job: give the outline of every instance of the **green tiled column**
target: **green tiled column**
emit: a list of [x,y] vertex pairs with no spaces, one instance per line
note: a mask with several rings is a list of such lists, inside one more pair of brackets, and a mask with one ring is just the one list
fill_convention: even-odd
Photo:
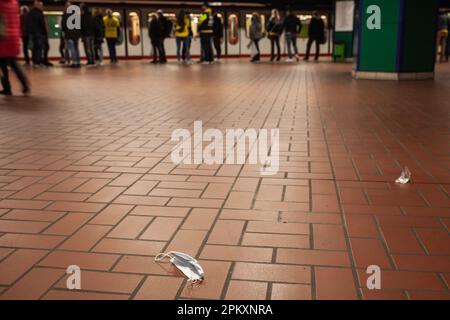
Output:
[[[360,6],[359,44],[357,64],[354,74],[355,78],[362,79],[398,80],[434,79],[435,49],[436,34],[439,0],[360,0]],[[373,15],[380,8],[380,28],[375,27],[367,22]]]

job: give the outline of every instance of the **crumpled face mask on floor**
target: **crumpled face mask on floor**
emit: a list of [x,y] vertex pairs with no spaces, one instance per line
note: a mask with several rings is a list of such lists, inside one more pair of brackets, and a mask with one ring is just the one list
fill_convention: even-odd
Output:
[[170,258],[170,262],[176,266],[189,280],[195,283],[203,281],[204,277],[204,272],[197,260],[186,254],[179,252],[171,251],[167,253],[161,253],[156,256],[155,259],[156,262],[160,262],[166,258]]
[[405,166],[401,173],[401,175],[397,180],[396,178],[396,183],[402,184],[406,184],[410,181],[411,177],[411,173],[408,167]]

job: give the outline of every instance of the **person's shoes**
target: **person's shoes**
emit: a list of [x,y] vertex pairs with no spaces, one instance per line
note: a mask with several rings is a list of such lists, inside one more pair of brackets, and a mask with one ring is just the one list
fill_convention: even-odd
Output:
[[160,63],[162,64],[166,64],[167,62],[167,60],[161,60]]
[[69,68],[81,68],[81,64],[73,64],[69,66],[71,67]]
[[292,58],[288,58],[285,60],[288,64],[289,63],[293,62]]
[[49,67],[53,67],[53,64],[47,61],[48,62],[44,62],[44,66]]
[[149,63],[153,64],[157,64],[159,62],[155,60],[154,60]]
[[1,92],[0,90],[0,95],[8,96],[12,96],[12,92],[9,90],[2,90]]
[[317,57],[313,60],[316,62],[320,61],[319,60],[319,58]]
[[299,55],[297,55],[295,56],[297,63],[298,61],[299,63],[300,59]]
[[61,59],[59,62],[59,64],[63,65],[67,62],[63,59]]
[[273,62],[275,58],[276,57],[271,57],[270,60],[270,62]]
[[308,61],[310,59],[308,57],[304,57],[303,60],[304,61]]
[[278,63],[281,59],[281,56],[278,56],[276,60]]

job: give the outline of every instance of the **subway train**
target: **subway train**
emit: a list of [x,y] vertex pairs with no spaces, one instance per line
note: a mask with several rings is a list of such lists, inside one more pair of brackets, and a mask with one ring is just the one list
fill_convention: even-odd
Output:
[[[148,34],[148,20],[151,14],[160,8],[170,20],[176,20],[176,14],[182,9],[190,13],[193,34],[197,36],[197,24],[201,11],[201,2],[189,5],[184,3],[176,4],[170,1],[161,1],[156,4],[140,4],[135,1],[130,3],[104,2],[94,2],[84,1],[92,8],[112,9],[115,15],[121,22],[120,38],[117,45],[117,55],[123,59],[136,59],[149,58],[151,54],[151,46]],[[249,30],[252,12],[257,12],[261,14],[264,29],[266,22],[270,16],[271,6],[255,2],[249,2],[243,3],[235,2],[227,4],[216,2],[210,2],[213,11],[221,17],[224,27],[224,40],[222,44],[222,56],[225,58],[249,56],[251,50],[247,46],[249,42]],[[52,60],[60,58],[59,47],[60,42],[61,24],[64,2],[60,0],[58,3],[44,2],[45,6],[44,13],[48,24],[50,49],[49,56]],[[333,7],[316,11],[318,11],[325,23],[327,32],[326,42],[320,46],[321,55],[329,55],[332,51],[332,42],[333,38],[331,24]],[[302,22],[303,26],[297,42],[300,53],[304,54],[306,49],[308,26],[313,10],[294,10]],[[168,58],[176,57],[176,45],[173,30],[171,39],[166,39],[165,45]],[[267,38],[259,43],[262,56],[270,54],[270,42]],[[200,53],[200,39],[192,41],[191,52],[192,57],[198,57]],[[286,53],[285,38],[281,38],[282,53]],[[21,5],[32,6],[32,1],[20,1]],[[105,42],[104,48],[105,58],[109,54]],[[285,11],[280,9],[281,17]],[[314,45],[311,52],[314,53]],[[80,2],[73,2],[74,5]]]

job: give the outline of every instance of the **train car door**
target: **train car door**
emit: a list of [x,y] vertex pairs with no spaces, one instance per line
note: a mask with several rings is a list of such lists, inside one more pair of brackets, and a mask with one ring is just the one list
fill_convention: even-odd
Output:
[[226,37],[227,45],[226,43],[227,49],[227,56],[238,56],[241,54],[240,45],[241,41],[240,28],[239,13],[235,12],[227,14],[227,32]]
[[[121,10],[117,10],[113,9],[113,16],[117,18],[119,20],[120,24],[120,28],[119,36],[118,40],[116,44],[116,52],[118,57],[126,57],[126,47],[125,43],[124,24],[124,12]],[[103,49],[104,55],[105,57],[109,57],[109,52],[107,46],[106,39],[103,44]]]
[[126,51],[128,57],[143,57],[143,34],[141,26],[141,14],[140,10],[126,10],[126,23],[123,24],[126,26]]
[[[44,15],[47,23],[48,28],[48,32],[49,48],[50,50],[48,54],[49,58],[60,58],[59,47],[60,43],[61,31],[61,23],[63,12],[61,11],[44,11]],[[79,52],[83,52],[82,50]]]

